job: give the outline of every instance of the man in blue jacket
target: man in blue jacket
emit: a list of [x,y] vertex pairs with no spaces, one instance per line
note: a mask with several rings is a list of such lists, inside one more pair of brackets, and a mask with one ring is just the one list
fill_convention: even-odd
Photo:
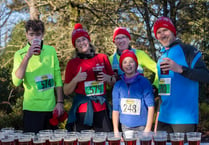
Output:
[[154,25],[154,33],[157,40],[161,43],[163,47],[161,50],[162,54],[158,61],[157,65],[159,80],[159,94],[161,97],[161,101],[159,113],[158,124],[157,130],[164,130],[168,132],[185,132],[196,131],[197,125],[199,121],[198,97],[199,93],[199,82],[209,82],[209,72],[204,62],[203,63],[201,52],[192,46],[183,44],[180,40],[176,39],[176,31],[175,27],[170,19],[166,17],[161,17],[157,19]]

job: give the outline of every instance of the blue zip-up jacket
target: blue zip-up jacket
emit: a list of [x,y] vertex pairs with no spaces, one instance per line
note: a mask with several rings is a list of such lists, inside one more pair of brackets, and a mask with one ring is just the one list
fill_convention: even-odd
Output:
[[[144,77],[138,74],[137,76],[127,82],[124,78],[124,74],[121,78],[123,78],[115,83],[112,94],[113,98],[112,97],[113,109],[115,111],[119,111],[120,116],[119,114],[120,123],[128,127],[146,126],[148,111],[148,107],[154,106],[154,97],[153,95],[151,83]],[[140,115],[132,115],[122,114],[121,109],[120,102],[121,104],[121,98],[133,98],[140,99],[141,101],[141,108]]]
[[[161,51],[162,55],[159,59],[157,64],[159,80],[162,78],[171,78],[170,95],[161,95],[161,100],[162,102],[160,106],[159,121],[170,124],[198,124],[199,113],[198,108],[198,104],[199,86],[198,81],[209,82],[209,72],[201,58],[201,53],[195,48],[189,45],[182,44],[179,40],[177,40],[171,44],[167,50],[164,47]],[[175,62],[183,67],[183,72],[182,74],[174,72],[170,70],[168,75],[162,75],[160,72],[160,63],[165,56],[171,59]]]

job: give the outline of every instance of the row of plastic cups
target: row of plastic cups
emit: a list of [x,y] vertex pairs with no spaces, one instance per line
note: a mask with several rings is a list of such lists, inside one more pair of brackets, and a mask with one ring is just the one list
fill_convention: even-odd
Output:
[[[133,140],[139,139],[140,143],[140,145],[151,145],[152,140],[153,140],[155,145],[165,145],[168,139],[169,138],[170,138],[171,144],[174,145],[183,145],[184,143],[185,135],[187,139],[189,145],[199,145],[201,141],[201,133],[199,132],[189,132],[185,134],[186,133],[175,132],[177,133],[170,133],[168,137],[168,133],[164,131],[159,131],[154,133],[152,132],[140,132],[136,133],[133,131],[127,131],[123,133],[123,137],[125,142],[125,144],[130,145],[130,142],[128,143],[126,143],[126,140],[132,140],[135,141]],[[135,144],[136,141],[131,144],[131,145],[135,145]]]
[[[92,143],[96,145],[100,145],[105,144],[106,141],[108,141],[109,145],[119,145],[120,143],[121,138],[123,137],[125,144],[134,145],[136,144],[136,141],[140,140],[141,145],[146,144],[151,144],[153,138],[155,144],[164,144],[166,143],[168,134],[164,131],[160,131],[155,133],[151,132],[138,132],[130,130],[123,133],[124,134],[120,133],[106,132],[96,132],[95,134],[94,130],[84,130],[79,133],[77,132],[67,132],[67,130],[59,129],[54,131],[50,130],[43,130],[39,132],[39,133],[35,135],[34,133],[22,133],[19,131],[14,131],[14,132],[6,130],[7,131],[1,131],[8,135],[7,136],[7,137],[3,139],[3,142],[8,140],[9,137],[10,141],[13,135],[14,139],[18,139],[20,143],[19,144],[21,145],[21,142],[23,142],[31,139],[34,144],[39,144],[43,143],[52,145],[53,144],[68,144],[76,145],[78,141],[79,145],[88,145]],[[189,144],[197,142],[197,143],[201,141],[201,133],[196,132],[192,132],[190,133],[186,133]],[[170,139],[172,143],[176,143],[179,142],[180,144],[184,142],[184,138],[185,134],[183,133],[170,133]]]

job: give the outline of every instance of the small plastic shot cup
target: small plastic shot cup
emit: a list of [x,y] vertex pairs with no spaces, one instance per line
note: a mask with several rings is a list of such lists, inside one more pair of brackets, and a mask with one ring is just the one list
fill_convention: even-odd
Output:
[[153,134],[154,144],[157,145],[166,145],[167,139],[167,135],[168,135],[166,131],[158,131]]
[[97,132],[93,134],[93,145],[105,145],[106,144],[107,134],[106,132]]
[[202,133],[200,132],[189,132],[187,133],[186,133],[188,144],[189,145],[200,145],[201,139],[201,137]]
[[64,145],[77,145],[78,138],[78,134],[74,133],[67,133],[64,137]]
[[120,132],[115,133],[113,132],[108,132],[107,136],[108,144],[111,145],[120,145],[120,142],[122,133]]
[[140,145],[151,145],[152,143],[153,132],[139,132],[139,135]]
[[92,139],[94,132],[95,131],[88,130],[84,130],[86,131],[81,131],[78,137],[78,144],[81,145],[91,145],[92,143]]
[[125,145],[136,145],[137,141],[137,132],[133,130],[127,130],[123,132],[123,137]]
[[172,133],[168,134],[170,135],[170,140],[172,145],[184,145],[184,141],[185,133],[175,132],[176,133]]

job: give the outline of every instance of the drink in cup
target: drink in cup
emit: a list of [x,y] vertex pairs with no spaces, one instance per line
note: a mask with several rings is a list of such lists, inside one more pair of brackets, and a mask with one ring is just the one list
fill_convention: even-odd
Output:
[[49,144],[50,145],[62,145],[62,137],[53,135],[51,137],[50,135]]
[[136,145],[136,139],[125,139],[124,141],[125,145]]
[[14,145],[14,139],[12,138],[9,138],[5,139],[1,139],[1,145]]
[[40,130],[38,134],[37,133],[38,136],[46,141],[46,145],[49,145],[49,140],[52,135],[53,137],[53,130],[49,130],[51,129],[47,130]]
[[46,141],[45,138],[40,137],[42,136],[36,135],[33,139],[33,145],[46,145]]
[[123,135],[125,145],[136,145],[137,136],[135,135],[137,135],[135,131],[131,130],[128,130],[124,132]]
[[199,132],[190,132],[186,133],[188,144],[189,145],[200,145],[201,139],[201,133]]
[[78,139],[78,141],[79,145],[91,145],[91,138],[85,138],[81,139],[82,138]]
[[91,145],[91,142],[93,133],[92,132],[84,131],[86,132],[81,132],[78,137],[78,141],[79,145]]
[[105,145],[106,144],[106,140],[98,139],[94,139],[93,142],[94,145]]
[[41,41],[43,40],[39,39],[33,39],[32,42],[32,44],[35,44],[39,46],[35,47],[36,48],[40,49],[35,51],[35,55],[40,55],[41,51]]
[[112,132],[110,132],[107,134],[107,138],[109,145],[120,145],[121,135],[121,133],[120,132],[116,133]]
[[64,145],[77,145],[77,134],[66,134],[68,135],[64,136]]
[[161,66],[165,65],[167,64],[161,64],[160,67],[160,71],[162,75],[168,75],[169,74],[169,70],[166,70],[166,71],[161,68]]
[[64,145],[77,145],[77,140],[64,140]]
[[42,139],[37,139],[39,140],[34,140],[33,143],[33,145],[46,145],[46,141]]
[[18,139],[18,145],[32,145],[32,141],[31,136],[27,135],[22,135],[24,136],[20,136]]
[[103,67],[104,66],[95,66],[97,67],[93,67],[94,74],[96,79],[97,82],[98,80],[98,76],[101,71],[102,73]]
[[94,132],[93,139],[93,144],[96,145],[105,145],[106,144],[106,140],[107,134],[104,132],[96,132],[95,134]]
[[140,145],[151,145],[152,144],[152,140],[153,132],[140,132],[139,135]]
[[49,145],[60,145],[61,140],[57,140],[51,139],[49,141]]
[[184,138],[185,134],[183,133],[176,132],[174,133],[170,133],[170,137],[171,143],[173,145],[184,145]]
[[164,131],[158,131],[153,134],[154,142],[155,145],[166,145],[167,139],[167,133]]

